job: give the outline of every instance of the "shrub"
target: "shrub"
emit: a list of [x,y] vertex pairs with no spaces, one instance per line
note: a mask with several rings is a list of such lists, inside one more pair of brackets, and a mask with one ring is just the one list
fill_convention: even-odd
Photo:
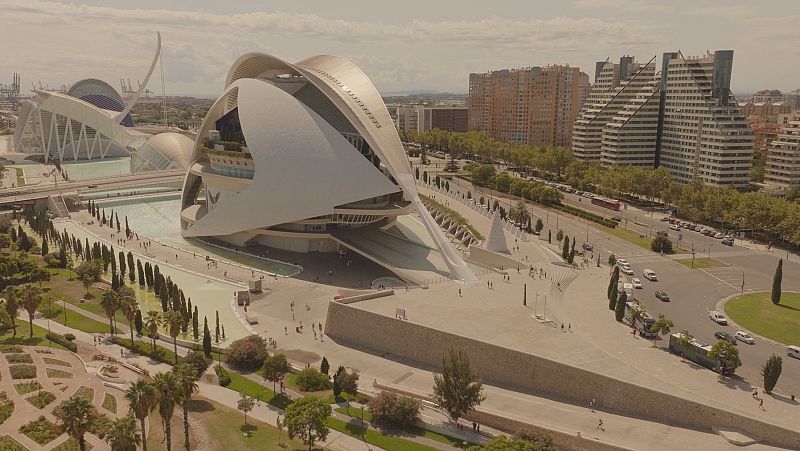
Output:
[[8,345],[4,346],[0,346],[0,352],[4,354],[8,354],[21,353],[25,352],[22,348],[22,347],[14,345]]
[[20,353],[16,354],[10,354],[6,356],[6,358],[9,364],[29,363],[33,363],[33,359],[29,354],[25,353]]
[[48,332],[45,337],[50,341],[54,342],[73,352],[77,352],[77,345],[73,342],[69,340],[63,335],[52,332]]
[[66,333],[62,335],[65,336],[63,337],[70,341],[74,341],[76,338],[76,336],[74,334],[70,333]]
[[258,335],[251,335],[235,341],[229,347],[226,357],[226,362],[238,370],[249,371],[256,371],[262,367],[267,356],[266,340]]
[[21,364],[23,365],[12,365],[8,367],[10,371],[12,379],[31,379],[36,378],[37,371],[35,365]]
[[419,401],[406,397],[401,397],[394,393],[390,392],[382,392],[367,403],[367,407],[372,414],[372,423],[381,427],[404,428],[413,425],[417,419],[418,414],[421,407]]
[[659,232],[656,237],[652,240],[651,245],[651,250],[654,252],[658,252],[668,254],[673,254],[673,245],[671,241],[665,233]]
[[205,372],[212,362],[212,360],[205,357],[202,351],[192,350],[186,356],[181,358],[180,361],[183,363],[187,363],[191,365],[196,369],[196,373],[198,377]]
[[331,385],[328,377],[314,368],[306,368],[299,373],[296,378],[297,386],[303,391],[309,392],[318,391],[329,389]]
[[216,365],[214,368],[217,375],[219,379],[219,385],[226,387],[231,383],[231,379],[229,374],[225,368],[220,365]]

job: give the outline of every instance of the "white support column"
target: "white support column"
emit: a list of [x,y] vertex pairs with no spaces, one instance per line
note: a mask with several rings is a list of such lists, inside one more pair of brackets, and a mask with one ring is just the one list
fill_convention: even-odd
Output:
[[88,153],[88,157],[90,160],[93,155],[94,150],[99,141],[99,139],[100,133],[96,130],[95,129],[95,134],[91,149]]

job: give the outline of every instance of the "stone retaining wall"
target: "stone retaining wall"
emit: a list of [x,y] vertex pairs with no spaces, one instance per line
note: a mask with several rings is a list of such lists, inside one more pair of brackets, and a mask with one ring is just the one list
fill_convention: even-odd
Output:
[[800,449],[800,432],[763,422],[707,405],[530,354],[367,311],[352,305],[330,302],[328,308],[325,333],[336,341],[365,348],[379,354],[387,353],[387,357],[414,361],[429,369],[439,368],[443,354],[450,348],[462,348],[468,353],[474,369],[486,383],[514,388],[586,406],[594,397],[600,409],[682,427],[711,432],[713,427],[720,427],[738,429],[766,443],[792,449]]

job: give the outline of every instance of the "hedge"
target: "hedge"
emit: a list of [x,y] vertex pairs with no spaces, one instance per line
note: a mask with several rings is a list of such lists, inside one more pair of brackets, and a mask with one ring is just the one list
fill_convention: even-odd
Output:
[[616,228],[618,222],[610,219],[606,219],[601,216],[591,212],[565,204],[555,204],[551,207],[561,211],[605,226],[611,228]]
[[50,341],[60,345],[69,350],[73,352],[77,352],[77,345],[73,342],[69,340],[63,335],[57,333],[51,332],[46,333],[46,338]]
[[220,365],[215,365],[215,371],[219,379],[219,385],[224,387],[228,386],[231,382],[231,378],[229,374],[225,368]]

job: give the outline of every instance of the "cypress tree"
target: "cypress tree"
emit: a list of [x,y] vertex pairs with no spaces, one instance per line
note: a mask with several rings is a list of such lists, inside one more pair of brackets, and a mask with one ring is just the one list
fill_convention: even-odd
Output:
[[614,283],[610,286],[609,299],[609,309],[614,310],[616,306],[618,295],[618,274],[617,277],[612,277],[612,282]]
[[[41,249],[41,255],[44,256],[48,254],[49,253],[49,249],[48,242],[46,237],[43,237],[43,239]],[[63,244],[62,247],[64,247]]]
[[131,283],[135,282],[136,273],[134,271],[134,258],[130,250],[127,254],[127,265],[129,269],[129,279]]
[[113,271],[112,274],[112,279],[111,288],[112,290],[116,290],[119,288],[119,284],[118,277],[116,271]]
[[104,225],[106,225],[106,218],[104,208],[102,211],[102,216],[101,223]]
[[771,299],[773,304],[777,305],[780,303],[782,294],[782,258],[781,258],[776,268],[773,280],[771,295]]
[[330,367],[327,359],[324,355],[320,366],[320,372],[326,375],[327,376],[329,372]]
[[11,227],[10,230],[10,236],[12,243],[16,243],[18,239],[18,236],[17,231],[15,228]]
[[550,230],[548,230],[548,244],[551,244],[552,242],[552,231]]
[[206,358],[212,358],[211,349],[211,338],[207,320],[208,319],[204,315],[203,341],[203,350]]
[[624,315],[627,302],[627,296],[624,291],[619,294],[615,308],[615,318],[618,322],[622,322]]
[[59,267],[63,269],[67,268],[68,263],[66,251],[65,250],[62,246],[59,250]]
[[569,237],[565,236],[563,241],[562,254],[562,258],[567,261],[569,254]]
[[193,337],[196,341],[199,337],[199,315],[197,307],[195,306],[193,311],[192,318],[192,325]]
[[574,253],[576,241],[575,237],[573,235],[571,246],[570,253]]
[[162,311],[165,312],[169,309],[168,302],[166,287],[165,285],[161,285],[161,290],[159,293],[159,297],[161,301]]
[[216,312],[216,316],[215,335],[215,342],[219,344],[220,333],[219,316],[218,309]]
[[130,238],[131,233],[128,222],[128,219],[126,215],[125,217],[125,229],[126,237]]
[[226,337],[224,325],[225,324],[221,325],[222,335],[221,333],[222,339],[223,339],[227,338]]
[[119,251],[118,256],[119,261],[120,277],[122,280],[125,277],[127,269],[126,259],[124,251]]
[[144,274],[144,270],[140,260],[138,258],[137,260],[137,264],[138,282],[140,287],[144,287],[146,283],[146,282]]
[[141,313],[141,312],[138,308],[136,311],[135,320],[134,325],[135,323],[135,328],[138,334],[142,335],[143,321]]
[[771,393],[777,382],[782,372],[782,357],[773,354],[763,366],[761,374],[762,374],[764,383],[764,388],[767,393]]
[[120,222],[118,217],[118,213],[115,213],[116,223],[116,228],[118,232],[121,231]]

